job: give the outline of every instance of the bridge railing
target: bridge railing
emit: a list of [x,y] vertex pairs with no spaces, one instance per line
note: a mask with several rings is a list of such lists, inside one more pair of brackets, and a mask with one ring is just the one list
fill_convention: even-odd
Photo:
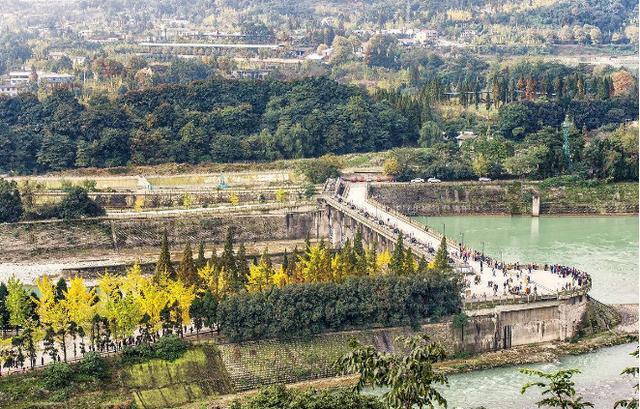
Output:
[[464,298],[463,303],[465,310],[475,310],[489,308],[502,305],[507,305],[526,304],[535,302],[548,301],[564,300],[579,296],[586,296],[591,289],[591,279],[587,284],[581,287],[572,289],[553,292],[545,294],[511,295],[484,297],[468,298]]

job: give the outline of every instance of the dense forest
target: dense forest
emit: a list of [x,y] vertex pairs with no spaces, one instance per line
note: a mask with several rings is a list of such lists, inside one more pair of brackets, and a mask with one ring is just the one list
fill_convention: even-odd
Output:
[[[581,135],[582,145],[589,140],[589,132],[602,129],[614,130],[620,123],[638,118],[638,80],[625,70],[594,71],[583,67],[573,68],[554,63],[522,64],[503,68],[473,63],[455,71],[451,65],[433,56],[420,64],[413,87],[373,93],[323,77],[286,81],[227,80],[214,77],[201,81],[181,81],[148,86],[135,86],[116,95],[96,94],[81,100],[69,91],[59,90],[44,99],[26,93],[16,98],[0,98],[0,171],[20,173],[44,172],[79,167],[106,167],[173,162],[187,163],[249,161],[265,161],[284,158],[318,157],[328,153],[338,154],[386,150],[397,147],[430,147],[443,143],[454,156],[463,157],[464,153],[453,141],[458,132],[470,130],[484,136],[502,138],[510,144],[505,157],[514,155],[514,149],[531,140],[536,132],[549,128],[558,134],[567,116]],[[458,115],[447,114],[443,106],[460,110]],[[562,168],[543,173],[549,177],[562,172]],[[461,174],[454,179],[473,176]],[[494,111],[489,117],[481,113]]]

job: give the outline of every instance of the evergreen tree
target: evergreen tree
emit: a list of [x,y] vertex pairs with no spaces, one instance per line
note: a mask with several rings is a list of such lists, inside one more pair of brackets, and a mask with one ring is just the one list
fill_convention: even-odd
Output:
[[433,266],[433,269],[438,272],[451,272],[452,268],[449,263],[448,256],[446,237],[443,236],[441,243],[436,253]]
[[288,271],[289,262],[288,258],[287,249],[285,249],[284,252],[283,257],[282,266],[285,271]]
[[402,270],[404,265],[405,253],[403,242],[403,236],[401,232],[396,242],[389,266],[389,269],[392,274],[397,275],[402,275]]
[[405,255],[403,263],[403,274],[406,275],[414,275],[416,272],[416,265],[414,256],[411,248],[408,248],[405,253]]
[[219,260],[217,254],[217,249],[214,247],[213,246],[211,256],[209,259],[208,263],[214,268],[219,267]]
[[4,282],[0,282],[0,328],[4,336],[5,331],[9,325],[9,312],[6,303],[8,294],[8,290],[6,285]]
[[367,266],[366,253],[364,249],[362,235],[360,228],[356,233],[354,239],[353,249],[354,263],[354,268],[353,273],[358,276],[367,276]]
[[241,281],[244,286],[245,284],[246,286],[250,271],[247,262],[246,249],[243,243],[241,243],[236,256],[237,272],[239,280]]
[[181,261],[179,265],[177,273],[177,277],[186,285],[197,285],[197,272],[193,257],[192,250],[189,242],[185,247]]
[[420,258],[417,268],[417,273],[425,273],[427,270],[428,264],[424,255]]
[[235,227],[229,227],[225,241],[223,251],[220,260],[220,264],[221,268],[224,272],[230,291],[235,292],[239,291],[244,288],[244,283],[238,272],[238,261],[234,252],[234,243]]
[[165,229],[163,235],[159,258],[156,266],[154,278],[157,282],[161,281],[165,279],[175,279],[175,271],[171,262],[167,234]]
[[55,288],[55,300],[58,301],[62,300],[65,298],[65,294],[67,291],[67,284],[64,278],[61,277],[57,282]]
[[201,241],[199,245],[198,254],[196,262],[195,261],[196,268],[200,268],[204,266],[206,264],[205,251],[205,245],[204,241]]
[[227,272],[231,272],[235,273],[237,269],[235,256],[233,246],[234,248],[234,237],[235,231],[234,227],[229,227],[226,236],[222,254],[220,258],[220,264]]
[[291,278],[295,276],[295,273],[297,264],[301,257],[300,252],[297,246],[295,246],[291,256],[288,261],[286,272],[289,277]]

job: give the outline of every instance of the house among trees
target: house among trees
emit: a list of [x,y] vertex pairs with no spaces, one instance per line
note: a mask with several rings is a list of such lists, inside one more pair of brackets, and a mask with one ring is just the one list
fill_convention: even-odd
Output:
[[461,131],[457,137],[456,136],[456,140],[459,146],[461,146],[465,141],[470,140],[477,138],[477,135],[472,131]]

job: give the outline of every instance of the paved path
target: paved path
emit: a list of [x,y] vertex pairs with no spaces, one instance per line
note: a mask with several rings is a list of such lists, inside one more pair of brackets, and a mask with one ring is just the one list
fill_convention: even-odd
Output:
[[[576,287],[578,283],[570,276],[564,278],[557,274],[542,270],[533,270],[529,273],[526,264],[520,266],[520,270],[510,269],[494,269],[487,266],[485,261],[481,269],[480,262],[469,256],[465,263],[460,257],[460,247],[450,244],[448,248],[449,253],[459,267],[471,268],[472,273],[466,275],[469,286],[466,294],[467,298],[475,298],[480,300],[507,297],[513,296],[506,290],[505,283],[511,288],[521,286],[521,295],[528,289],[532,295],[536,290],[538,295],[555,294],[569,286]],[[385,208],[368,199],[366,183],[352,183],[347,185],[343,200],[365,211],[370,215],[400,230],[407,239],[415,238],[418,242],[435,249],[439,247],[441,240],[441,235],[424,229],[419,225],[408,218]],[[499,285],[497,293],[490,287],[489,282]],[[474,277],[478,277],[479,282],[475,282]],[[464,251],[474,252],[470,248]]]

